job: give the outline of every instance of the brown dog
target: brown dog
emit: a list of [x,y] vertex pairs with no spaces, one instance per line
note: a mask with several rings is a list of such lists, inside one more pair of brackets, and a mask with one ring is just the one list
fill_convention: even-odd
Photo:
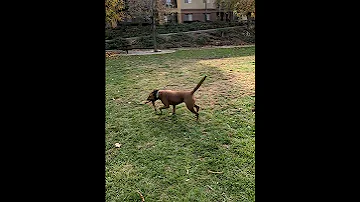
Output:
[[[199,116],[198,112],[200,107],[199,106],[195,104],[195,100],[193,96],[194,92],[199,88],[207,76],[204,76],[203,78],[192,91],[184,91],[162,90],[155,90],[150,93],[147,99],[147,103],[151,101],[154,107],[156,113],[155,101],[159,99],[161,100],[164,105],[164,106],[160,107],[160,114],[162,114],[162,109],[166,109],[167,107],[168,109],[171,104],[173,107],[173,114],[175,114],[175,106],[183,102],[185,102],[186,106],[190,111],[196,115],[197,121]],[[196,108],[196,111],[193,109]]]

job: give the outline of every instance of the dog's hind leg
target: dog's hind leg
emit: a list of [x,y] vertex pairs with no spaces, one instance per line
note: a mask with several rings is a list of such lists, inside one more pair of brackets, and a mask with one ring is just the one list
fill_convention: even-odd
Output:
[[196,119],[198,120],[198,115],[199,117],[198,111],[197,113],[194,109],[194,106],[188,105],[186,105],[189,110],[196,115]]
[[173,106],[173,114],[172,112],[173,116],[175,114],[175,110],[176,106],[175,105],[171,105]]

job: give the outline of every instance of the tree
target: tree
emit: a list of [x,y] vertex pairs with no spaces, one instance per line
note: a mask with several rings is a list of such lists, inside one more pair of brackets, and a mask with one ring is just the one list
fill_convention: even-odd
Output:
[[152,13],[152,8],[151,1],[149,0],[128,0],[127,3],[128,8],[127,13],[127,17],[128,17],[136,21],[149,21]]
[[152,25],[152,31],[154,47],[154,52],[158,51],[157,47],[156,36],[156,22],[160,22],[164,20],[164,16],[167,12],[168,11],[166,7],[165,8],[164,0],[128,0],[127,3],[128,10],[127,11],[127,16],[136,21],[146,22],[147,21],[151,21]]
[[121,21],[124,17],[124,11],[123,13],[124,5],[124,0],[105,0],[105,4],[106,14],[105,22],[106,24],[110,24],[113,28],[117,26],[117,22]]
[[216,3],[223,9],[227,11],[231,11],[233,12],[239,17],[243,15],[246,15],[247,17],[247,21],[249,26],[250,24],[250,17],[252,12],[255,12],[255,0],[216,0]]
[[250,25],[250,21],[251,13],[254,12],[255,12],[255,0],[238,0],[234,5],[235,10],[235,14],[239,16],[244,15],[248,16],[247,17],[248,26]]
[[[128,9],[127,16],[135,20],[136,21],[141,21],[143,22],[150,21],[152,16],[152,10],[154,7],[154,13],[155,21],[157,22],[162,21],[164,17],[164,13],[166,13],[166,8],[163,0],[129,0],[127,1]],[[154,5],[151,4],[153,3]]]

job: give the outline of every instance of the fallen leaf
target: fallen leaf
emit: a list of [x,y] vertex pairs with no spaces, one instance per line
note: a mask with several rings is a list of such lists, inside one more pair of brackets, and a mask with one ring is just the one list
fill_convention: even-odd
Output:
[[219,172],[208,170],[208,173],[218,174],[222,174],[224,172]]
[[118,143],[115,143],[115,147],[120,148],[122,144]]
[[141,198],[142,202],[145,202],[144,196],[142,195],[140,191],[137,191]]

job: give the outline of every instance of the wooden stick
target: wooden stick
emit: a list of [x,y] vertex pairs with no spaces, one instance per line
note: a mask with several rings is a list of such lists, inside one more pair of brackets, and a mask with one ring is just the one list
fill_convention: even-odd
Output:
[[209,173],[218,174],[222,174],[224,172],[217,172],[209,170],[208,171]]
[[137,191],[140,196],[142,200],[142,202],[145,202],[144,196],[142,195],[140,191]]

